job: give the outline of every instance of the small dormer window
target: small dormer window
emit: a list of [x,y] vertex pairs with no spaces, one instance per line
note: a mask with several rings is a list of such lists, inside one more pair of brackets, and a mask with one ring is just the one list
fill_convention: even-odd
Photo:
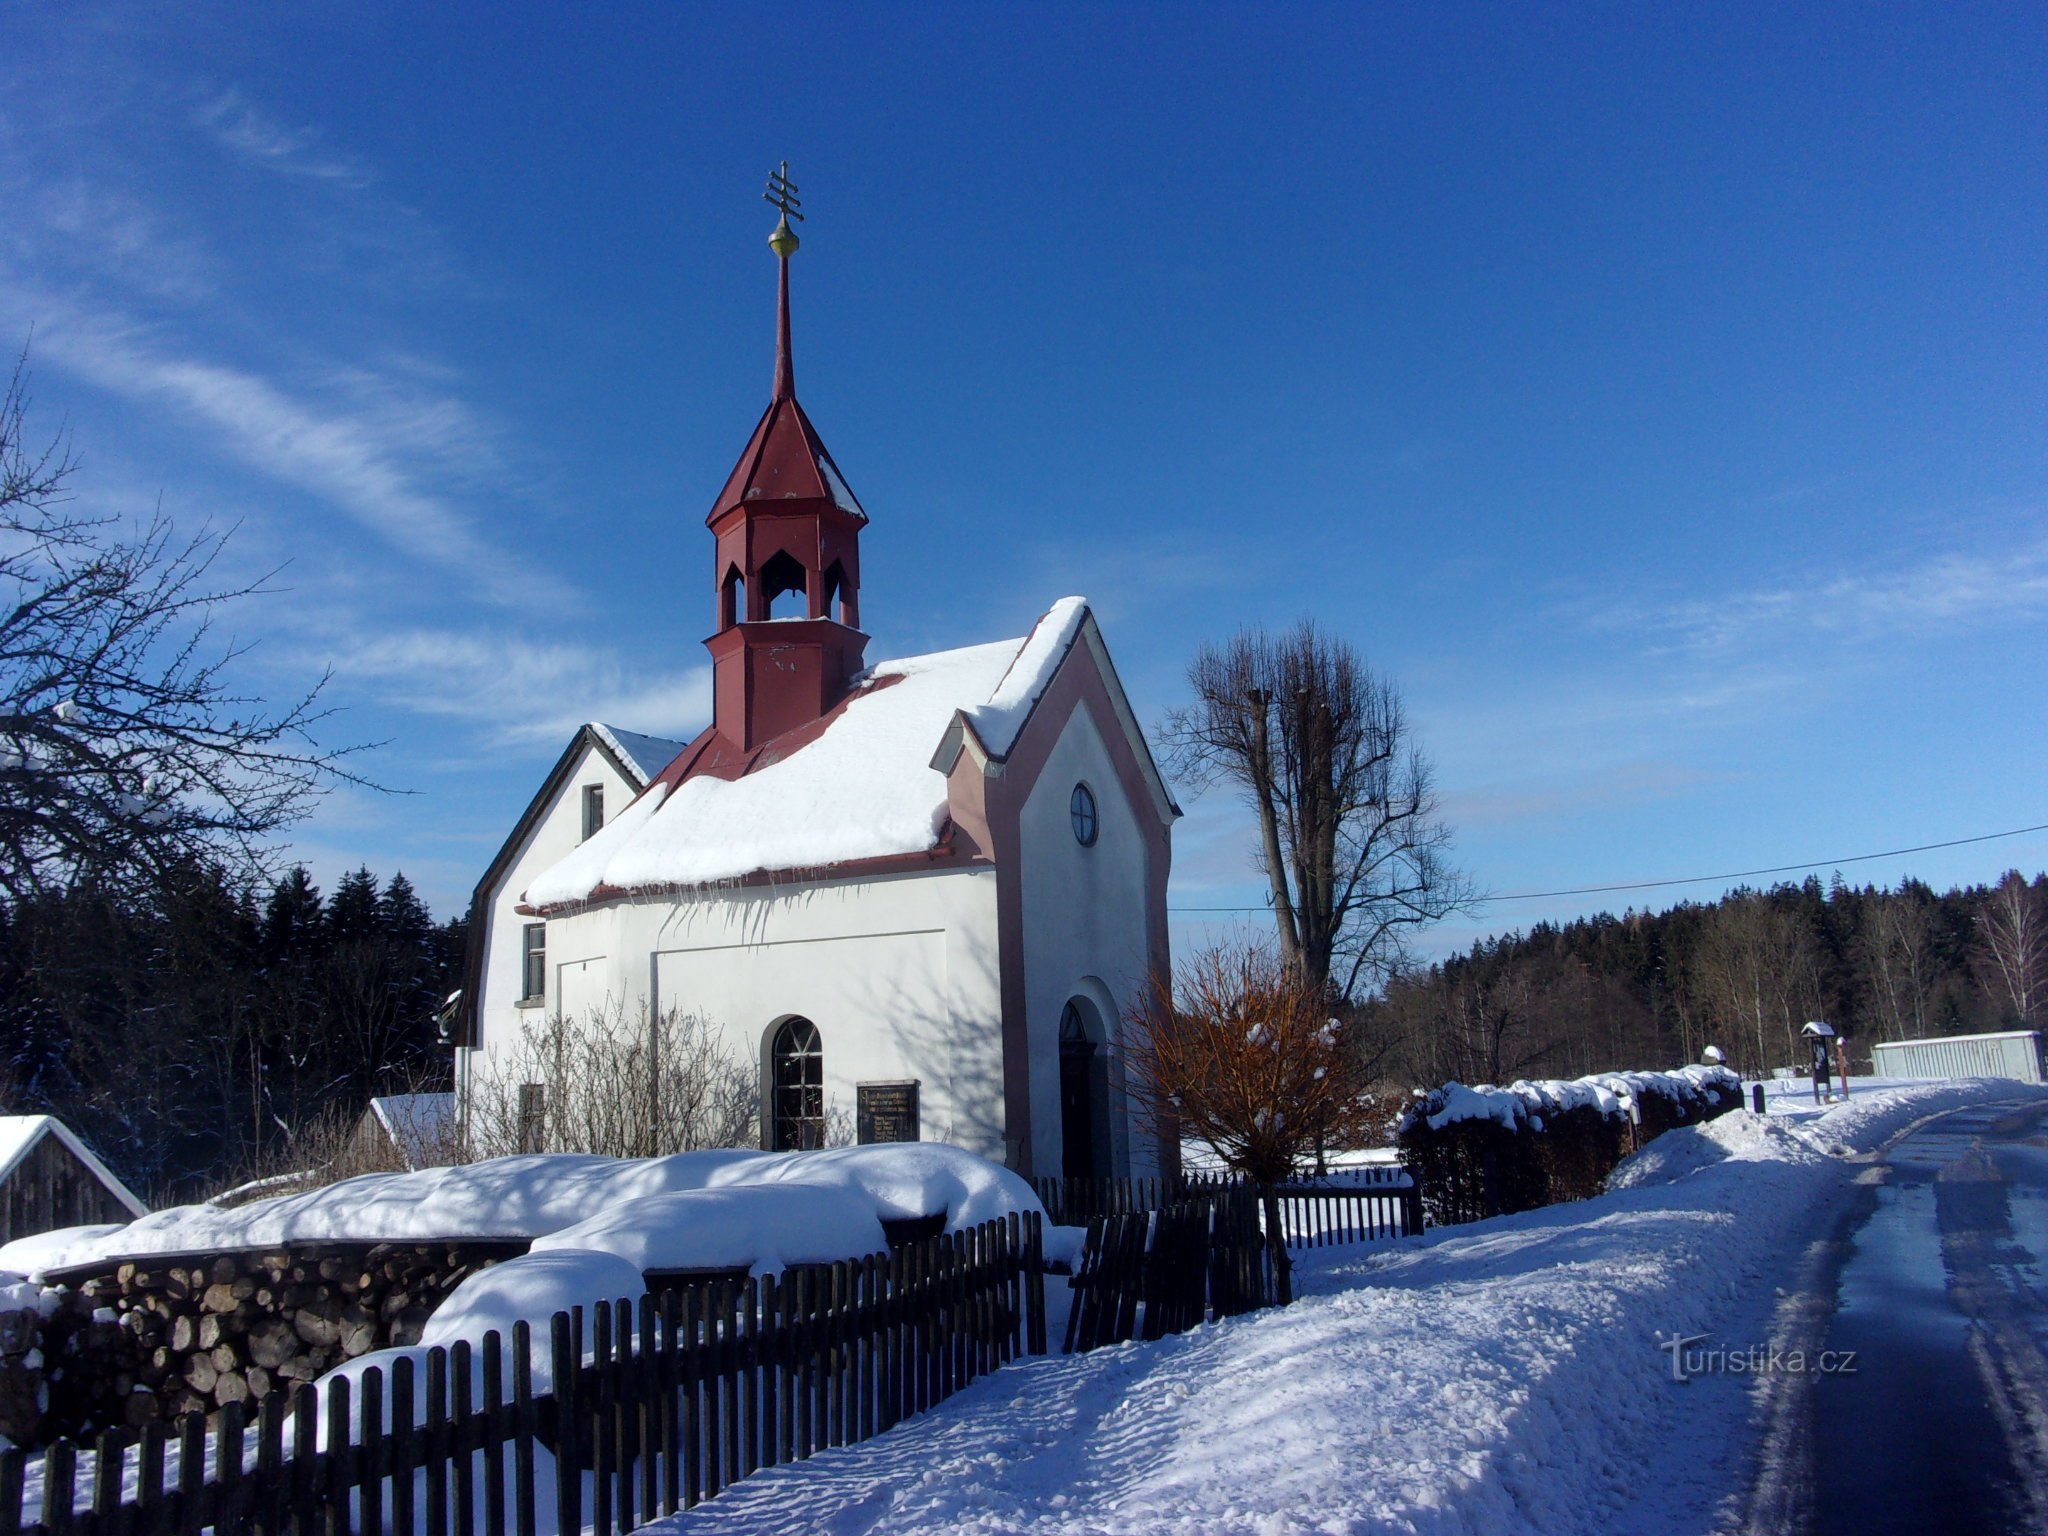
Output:
[[1099,825],[1096,802],[1093,793],[1085,783],[1076,783],[1070,798],[1070,813],[1073,830],[1077,840],[1084,847],[1093,846],[1097,840]]
[[604,825],[604,787],[600,784],[584,786],[582,792],[582,840],[588,840]]

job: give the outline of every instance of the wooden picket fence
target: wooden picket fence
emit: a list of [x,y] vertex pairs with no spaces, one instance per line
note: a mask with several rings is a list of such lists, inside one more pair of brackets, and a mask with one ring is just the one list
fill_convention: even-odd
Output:
[[1388,1182],[1363,1185],[1329,1184],[1283,1186],[1277,1193],[1283,1230],[1288,1247],[1318,1247],[1409,1236],[1423,1231],[1423,1215],[1418,1191],[1412,1183],[1397,1185]]
[[[1277,1196],[1287,1246],[1314,1247],[1415,1235],[1424,1229],[1420,1194],[1408,1172],[1397,1165],[1376,1165],[1279,1187]],[[1052,1224],[1082,1226],[1096,1219],[1156,1212],[1182,1201],[1252,1188],[1247,1181],[1227,1175],[1191,1175],[1176,1179],[1036,1179],[1033,1184]]]
[[0,1454],[0,1536],[153,1536],[158,1533],[338,1536],[350,1532],[467,1536],[471,1532],[621,1532],[710,1498],[756,1470],[869,1438],[926,1409],[1018,1354],[1046,1351],[1041,1222],[1033,1212],[851,1262],[792,1270],[779,1277],[684,1285],[552,1317],[546,1348],[549,1391],[536,1391],[535,1342],[523,1321],[511,1336],[426,1351],[424,1374],[402,1356],[389,1375],[366,1368],[354,1401],[347,1380],[264,1398],[252,1425],[239,1403],[167,1428],[106,1432],[89,1452],[63,1441],[34,1457],[14,1448]]
[[1063,1342],[1070,1354],[1137,1338],[1154,1340],[1213,1319],[1237,1314],[1273,1303],[1276,1296],[1255,1193],[1248,1185],[1213,1190],[1151,1211],[1095,1216],[1089,1223],[1081,1264],[1072,1281],[1074,1297]]

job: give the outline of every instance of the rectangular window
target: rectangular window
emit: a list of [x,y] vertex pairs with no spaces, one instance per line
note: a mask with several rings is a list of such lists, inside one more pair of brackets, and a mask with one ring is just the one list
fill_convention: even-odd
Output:
[[545,1148],[545,1085],[536,1083],[520,1085],[518,1096],[518,1148],[523,1153],[537,1153]]
[[522,1001],[538,1001],[544,997],[546,968],[545,937],[545,923],[533,923],[524,926],[523,963],[523,988]]
[[587,840],[603,827],[604,821],[604,787],[599,784],[584,786],[582,793],[582,839]]

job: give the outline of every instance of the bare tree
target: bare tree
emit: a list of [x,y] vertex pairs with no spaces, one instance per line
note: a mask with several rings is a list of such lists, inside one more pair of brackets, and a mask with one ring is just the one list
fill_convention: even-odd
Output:
[[1708,1021],[1735,1030],[1727,1044],[1750,1075],[1763,1075],[1787,1055],[1796,1053],[1800,1025],[1820,1009],[1819,951],[1813,935],[1801,914],[1761,894],[1749,893],[1728,900],[1708,914],[1688,963],[1687,985]]
[[223,605],[266,589],[266,582],[217,581],[214,572],[227,536],[209,531],[184,539],[160,515],[136,531],[73,510],[67,488],[76,466],[59,440],[36,450],[24,438],[28,398],[20,362],[0,402],[0,896],[13,896],[84,877],[114,888],[151,883],[204,862],[263,868],[270,835],[300,819],[331,781],[365,782],[342,765],[347,752],[320,748],[311,731],[330,712],[318,705],[319,686],[279,710],[233,688],[228,673],[247,648],[214,641],[209,625]]
[[1130,1078],[1142,1118],[1156,1127],[1203,1140],[1224,1164],[1256,1185],[1262,1201],[1266,1238],[1283,1302],[1291,1298],[1291,1272],[1275,1189],[1315,1156],[1326,1138],[1345,1145],[1364,1132],[1371,1108],[1363,1053],[1353,1048],[1347,1023],[1330,1015],[1326,992],[1267,944],[1242,940],[1201,951],[1178,964],[1171,979],[1159,978],[1126,1017]]
[[1989,894],[1977,917],[1979,970],[1985,975],[1987,989],[1999,992],[2022,1027],[2032,1028],[2044,1010],[2044,999],[2048,999],[2048,897],[2041,886],[2031,884],[2016,870],[2009,870]]
[[556,1016],[482,1067],[467,1089],[464,1112],[466,1149],[475,1158],[536,1151],[575,1151],[618,1157],[644,1157],[711,1148],[759,1146],[758,1072],[727,1047],[721,1029],[703,1017],[670,1008],[636,1020],[617,1002],[576,1017]]
[[1856,943],[1882,1040],[1897,1041],[1924,1036],[1928,1028],[1928,1008],[1935,974],[1934,923],[1929,902],[1908,882],[1902,882],[1897,894],[1877,891],[1866,902],[1863,921],[1857,932]]
[[1404,935],[1468,906],[1474,893],[1447,861],[1452,832],[1440,816],[1430,765],[1412,738],[1399,693],[1391,679],[1369,667],[1349,644],[1304,621],[1282,636],[1255,629],[1199,651],[1188,669],[1195,702],[1170,716],[1162,734],[1167,757],[1181,777],[1200,788],[1220,778],[1235,785],[1255,812],[1282,956],[1311,982],[1348,998],[1360,982],[1382,983],[1402,961]]

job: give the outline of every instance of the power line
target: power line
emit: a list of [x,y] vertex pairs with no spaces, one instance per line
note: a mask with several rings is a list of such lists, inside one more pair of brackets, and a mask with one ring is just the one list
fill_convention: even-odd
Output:
[[[1887,851],[1721,874],[1633,882],[1533,892],[1483,896],[1475,899],[1481,904],[1630,891],[1745,879],[1759,876],[1813,870],[2004,839],[2048,830],[2048,823]],[[1235,913],[1271,911],[1270,904],[1249,906],[1171,907],[1169,913]]]

